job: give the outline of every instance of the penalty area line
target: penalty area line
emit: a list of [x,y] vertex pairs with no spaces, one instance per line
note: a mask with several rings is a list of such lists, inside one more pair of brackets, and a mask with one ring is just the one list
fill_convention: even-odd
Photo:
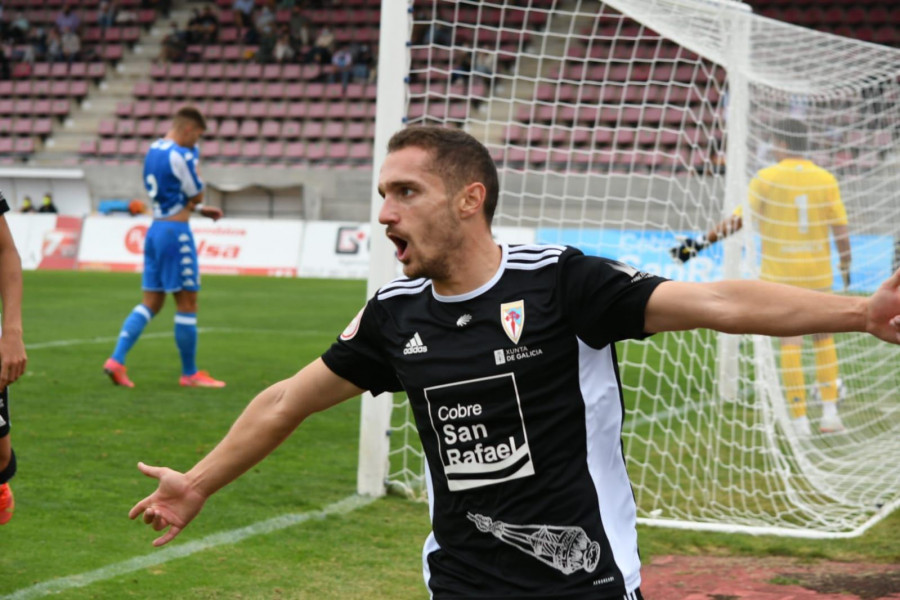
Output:
[[353,495],[329,505],[318,511],[286,514],[240,528],[212,534],[202,539],[164,548],[151,554],[140,556],[84,573],[50,580],[17,591],[9,595],[0,596],[0,600],[27,600],[61,592],[69,589],[83,587],[91,584],[155,566],[219,546],[237,543],[247,538],[277,531],[308,521],[322,519],[330,516],[343,515],[368,505],[375,501],[374,497]]

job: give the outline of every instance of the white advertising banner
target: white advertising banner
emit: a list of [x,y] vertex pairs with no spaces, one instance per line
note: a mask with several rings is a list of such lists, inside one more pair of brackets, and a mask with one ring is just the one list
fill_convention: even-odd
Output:
[[5,216],[22,262],[22,268],[26,270],[43,269],[74,269],[82,222],[80,218],[46,213],[31,213],[27,214],[7,213]]
[[[303,236],[304,222],[293,220],[276,220],[226,219],[218,221],[192,219],[191,224],[197,250],[200,269],[205,273],[280,276],[296,276]],[[143,264],[143,244],[152,219],[145,217],[117,217],[96,216],[85,219],[78,259],[78,269],[125,271],[141,271]]]
[[369,266],[369,242],[371,229],[369,223],[350,223],[315,221],[307,223],[303,244],[299,272],[300,277],[348,279],[367,279]]

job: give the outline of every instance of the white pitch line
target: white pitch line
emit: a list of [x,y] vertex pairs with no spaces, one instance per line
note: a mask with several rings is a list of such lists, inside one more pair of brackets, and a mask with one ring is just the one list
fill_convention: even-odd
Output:
[[[270,335],[288,335],[292,336],[315,335],[327,333],[319,330],[268,330],[245,328],[198,327],[198,333],[251,333]],[[50,341],[26,344],[26,350],[53,348],[93,344],[104,344],[113,343],[118,340],[118,336],[100,337]],[[152,338],[169,337],[173,335],[171,331],[166,332],[151,332],[142,334],[141,339]]]
[[376,498],[357,495],[353,495],[327,506],[323,510],[282,515],[241,528],[213,534],[199,540],[165,548],[154,553],[111,564],[96,570],[43,582],[1,597],[0,600],[27,600],[61,592],[73,588],[78,588],[188,556],[215,547],[239,542],[247,538],[277,531],[314,519],[323,519],[329,516],[346,514],[372,503]]

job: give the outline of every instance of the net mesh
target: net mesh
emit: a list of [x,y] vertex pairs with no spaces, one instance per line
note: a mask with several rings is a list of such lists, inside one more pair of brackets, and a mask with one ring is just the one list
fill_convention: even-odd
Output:
[[[749,201],[748,186],[760,170],[778,160],[773,140],[787,117],[807,126],[808,158],[835,176],[846,211],[853,258],[851,286],[845,292],[837,267],[828,286],[838,293],[869,293],[896,268],[898,247],[893,234],[900,214],[900,165],[895,149],[900,117],[900,51],[804,29],[755,15],[739,3],[726,0],[464,1],[411,4],[407,122],[462,127],[487,144],[500,168],[501,193],[494,229],[523,228],[537,241],[569,244],[673,279],[708,282],[726,277],[758,278],[766,227]],[[859,334],[835,335],[838,381],[830,392],[817,383],[816,349],[809,338],[801,343],[799,368],[811,433],[805,436],[794,427],[778,340],[695,331],[624,343],[618,348],[628,416],[623,435],[640,518],[649,523],[677,526],[778,531],[798,535],[845,535],[861,532],[900,502],[900,469],[885,458],[900,455],[900,404],[896,349]],[[424,461],[408,406],[400,399],[392,412],[391,487],[422,498]],[[744,230],[680,266],[668,254],[681,238],[706,232],[740,205],[744,212]],[[818,433],[825,404],[836,392],[843,433]]]

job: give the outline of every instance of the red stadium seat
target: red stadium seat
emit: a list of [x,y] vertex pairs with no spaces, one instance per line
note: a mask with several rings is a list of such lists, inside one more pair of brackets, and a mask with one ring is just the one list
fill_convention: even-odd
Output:
[[268,140],[263,147],[263,158],[271,162],[274,162],[282,160],[284,156],[284,151],[282,143],[279,141]]
[[261,159],[263,154],[262,151],[262,143],[256,140],[245,141],[242,147],[242,158],[247,161],[252,161]]
[[242,143],[238,141],[227,141],[221,145],[220,154],[221,157],[228,160],[238,160],[241,156],[241,151]]
[[284,102],[270,102],[268,106],[268,117],[278,120],[287,118],[288,110],[288,104]]
[[267,119],[262,122],[260,130],[261,137],[268,139],[275,139],[281,137],[281,124],[277,120]]
[[103,119],[98,123],[97,133],[102,137],[110,137],[116,135],[116,121],[109,119]]
[[302,134],[303,138],[309,140],[317,140],[324,137],[325,125],[320,121],[308,121],[303,125]]
[[248,117],[251,119],[261,120],[268,116],[268,109],[267,102],[263,100],[249,102]]
[[297,162],[301,161],[306,158],[305,147],[305,143],[301,141],[294,142],[291,142],[285,145],[283,149],[284,158],[290,161]]
[[240,129],[237,120],[228,118],[222,121],[219,125],[217,135],[222,138],[234,138],[238,136]]
[[257,138],[260,133],[260,128],[258,122],[253,119],[246,119],[241,123],[238,134],[241,138]]
[[289,140],[295,140],[300,139],[302,130],[300,121],[288,120],[283,122],[280,134],[282,138]]

